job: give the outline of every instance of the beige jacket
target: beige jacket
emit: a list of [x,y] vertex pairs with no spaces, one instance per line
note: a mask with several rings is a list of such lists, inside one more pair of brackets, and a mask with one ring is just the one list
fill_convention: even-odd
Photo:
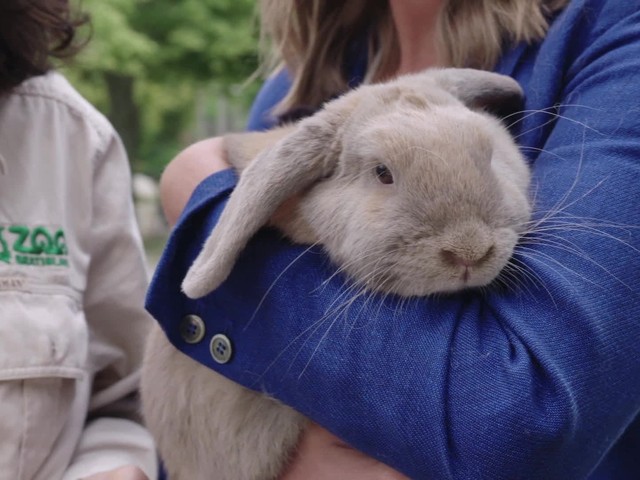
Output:
[[139,465],[152,480],[158,473],[151,434],[139,424],[137,403],[132,394],[136,390],[143,342],[150,320],[142,306],[148,278],[132,205],[129,166],[122,144],[110,124],[58,74],[53,73],[27,81],[8,96],[0,97],[0,480],[73,480],[129,463]]

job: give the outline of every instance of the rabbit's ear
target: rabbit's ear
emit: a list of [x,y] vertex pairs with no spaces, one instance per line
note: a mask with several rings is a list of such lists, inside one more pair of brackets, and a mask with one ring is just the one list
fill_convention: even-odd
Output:
[[338,132],[342,117],[334,112],[322,111],[314,116],[304,120],[284,138],[260,153],[243,172],[237,185],[212,233],[206,241],[202,250],[190,268],[182,284],[183,291],[189,298],[199,298],[212,291],[227,278],[238,256],[251,238],[269,219],[283,201],[332,173],[338,161],[341,145]]
[[502,117],[512,114],[521,110],[524,103],[524,93],[520,85],[513,79],[505,75],[474,69],[451,68],[431,71],[429,73],[437,84],[458,98],[469,107],[473,109],[481,109]]
[[294,131],[295,126],[280,127],[264,131],[225,134],[224,141],[224,146],[227,160],[236,171],[240,173],[246,169],[252,161],[262,152],[276,144],[276,142],[283,138],[288,134]]

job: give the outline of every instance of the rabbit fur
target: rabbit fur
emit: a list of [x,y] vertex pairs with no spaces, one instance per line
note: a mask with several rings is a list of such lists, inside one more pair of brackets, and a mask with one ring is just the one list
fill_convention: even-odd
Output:
[[[294,125],[263,133],[234,134],[225,138],[229,161],[242,175],[220,219],[182,283],[184,293],[193,299],[208,294],[225,280],[242,250],[257,230],[268,223],[275,226],[296,243],[321,243],[334,263],[344,268],[350,279],[368,289],[406,296],[418,296],[488,285],[505,266],[530,215],[529,170],[513,139],[497,118],[485,112],[489,109],[520,105],[523,93],[516,81],[498,74],[468,69],[433,69],[380,84],[363,86],[327,103],[320,112]],[[148,342],[142,380],[143,412],[172,480],[273,480],[283,471],[308,420],[287,406],[260,393],[242,387],[182,354],[169,343],[162,330],[156,326]],[[165,389],[168,379],[180,383]]]

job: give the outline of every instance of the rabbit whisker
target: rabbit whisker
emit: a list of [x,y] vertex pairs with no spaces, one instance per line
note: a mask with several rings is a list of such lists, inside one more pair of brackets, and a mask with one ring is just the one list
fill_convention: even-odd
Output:
[[258,312],[262,306],[267,297],[280,279],[293,265],[305,255],[313,248],[319,244],[316,242],[308,247],[287,265],[280,273],[270,285],[262,297],[252,315],[245,326],[243,328],[244,332],[251,324],[254,320]]
[[561,263],[555,258],[545,252],[521,245],[517,247],[518,253],[524,258],[528,258],[537,259],[543,262],[557,274],[567,281],[567,283],[571,283],[566,276],[565,276],[557,269],[553,268],[551,264],[555,264],[570,273],[581,279],[587,283],[591,284],[603,290],[606,290],[603,286],[593,281],[587,277]]

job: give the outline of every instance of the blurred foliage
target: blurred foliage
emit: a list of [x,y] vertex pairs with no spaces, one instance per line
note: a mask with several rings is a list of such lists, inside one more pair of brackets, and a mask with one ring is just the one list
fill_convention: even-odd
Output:
[[[84,96],[107,115],[121,135],[130,155],[134,170],[158,177],[168,161],[186,144],[228,128],[242,128],[244,115],[257,89],[257,82],[248,83],[247,79],[256,71],[258,63],[255,0],[82,0],[77,7],[91,16],[91,27],[82,33],[90,38],[89,43],[73,63],[63,68],[64,72]],[[220,125],[221,101],[227,114]],[[236,113],[230,116],[228,110]]]

